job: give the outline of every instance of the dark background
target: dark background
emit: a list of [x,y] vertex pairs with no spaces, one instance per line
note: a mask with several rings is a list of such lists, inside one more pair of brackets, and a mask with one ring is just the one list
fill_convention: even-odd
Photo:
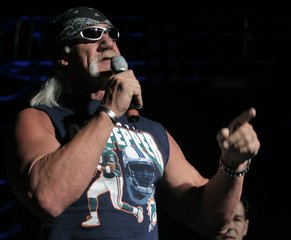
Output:
[[[51,2],[33,3],[26,2],[12,3],[7,9],[3,9],[0,18],[0,109],[1,153],[5,139],[4,134],[9,128],[16,114],[26,103],[31,94],[39,88],[44,81],[51,64],[47,57],[46,32],[47,24],[52,17],[71,7],[78,5],[89,5],[104,12],[121,31],[121,37],[118,43],[121,51],[143,86],[144,107],[141,114],[162,122],[180,145],[189,161],[204,175],[209,177],[217,170],[220,151],[215,138],[219,129],[226,126],[237,114],[253,105],[257,111],[257,117],[252,121],[261,142],[261,148],[257,157],[252,161],[251,168],[245,179],[244,191],[251,205],[249,234],[246,239],[282,239],[289,233],[288,228],[282,227],[283,221],[290,216],[289,156],[291,127],[290,94],[291,13],[287,7],[277,5],[258,7],[245,3],[234,6],[224,6],[200,5],[196,3],[179,3],[163,5],[158,8],[155,2],[137,2],[133,4],[125,2],[93,4],[88,1],[63,1],[57,4]],[[27,237],[23,238],[23,228],[28,222],[23,223],[7,182],[4,169],[4,161],[1,154],[0,189],[0,239],[30,239]],[[161,239],[202,239],[197,235],[161,211],[159,214]]]

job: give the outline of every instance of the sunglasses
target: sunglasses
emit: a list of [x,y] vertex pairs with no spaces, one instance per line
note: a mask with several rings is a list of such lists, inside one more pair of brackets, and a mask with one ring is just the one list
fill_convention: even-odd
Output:
[[109,37],[113,40],[117,40],[118,39],[120,35],[118,29],[114,27],[110,27],[106,28],[102,27],[88,27],[79,32],[79,33],[76,37],[76,38],[80,38],[92,41],[95,41],[100,40],[103,34],[104,33],[108,33]]

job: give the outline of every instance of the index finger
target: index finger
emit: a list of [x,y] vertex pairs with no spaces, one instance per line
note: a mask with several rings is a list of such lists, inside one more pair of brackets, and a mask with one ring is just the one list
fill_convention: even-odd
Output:
[[235,131],[238,127],[242,126],[244,123],[248,122],[256,116],[256,109],[252,107],[252,108],[249,109],[245,111],[238,116],[231,122],[229,126],[230,132],[231,132]]

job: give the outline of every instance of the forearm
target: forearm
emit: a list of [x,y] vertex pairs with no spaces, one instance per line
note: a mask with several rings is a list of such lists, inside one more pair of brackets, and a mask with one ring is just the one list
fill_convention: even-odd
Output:
[[200,219],[203,227],[208,232],[214,234],[220,233],[227,229],[228,225],[232,219],[234,210],[239,201],[243,186],[244,179],[244,175],[239,176],[235,177],[228,176],[220,166],[216,173],[209,181],[205,186],[203,192],[201,200],[201,214]]
[[111,121],[105,113],[102,112],[97,116],[91,119],[85,127],[80,130],[69,143],[37,160],[32,167],[29,175],[30,187],[30,196],[36,198],[40,206],[54,216],[59,214],[68,206],[81,196],[94,175],[103,149],[110,135],[113,125]]
[[[166,206],[165,210],[172,209],[169,213],[176,217],[193,230],[202,234],[210,235],[214,235],[226,229],[232,217],[233,211],[240,196],[243,185],[243,175],[232,178],[229,176],[220,168],[217,162],[218,168],[216,173],[212,178],[208,180],[204,178],[190,165],[185,162],[180,162],[177,166],[178,158],[175,158],[175,161],[171,162],[167,165],[166,171],[162,184],[159,200],[163,202],[162,205]],[[243,171],[243,166],[239,166],[238,170]]]
[[232,218],[233,211],[239,199],[242,189],[244,176],[233,179],[229,178],[220,168],[215,175],[205,184],[197,185],[189,183],[171,188],[174,186],[169,186],[167,180],[162,182],[162,187],[160,192],[159,199],[167,212],[170,208],[172,210],[168,213],[177,218],[190,228],[197,232],[206,235],[215,235],[226,230]]

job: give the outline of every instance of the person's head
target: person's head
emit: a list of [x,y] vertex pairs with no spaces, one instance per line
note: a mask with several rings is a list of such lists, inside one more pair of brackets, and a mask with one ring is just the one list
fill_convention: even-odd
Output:
[[87,96],[91,93],[105,88],[109,79],[112,75],[110,60],[113,56],[120,54],[116,41],[119,37],[119,32],[102,12],[96,9],[84,6],[80,6],[68,10],[58,16],[51,22],[49,35],[51,55],[53,62],[53,66],[51,75],[39,93],[31,100],[30,105],[35,106],[42,104],[50,106],[58,105],[58,98],[62,92]]
[[237,205],[235,209],[234,216],[229,227],[228,232],[223,235],[216,236],[215,240],[241,240],[247,235],[249,223],[249,204],[245,196],[242,196],[238,205]]

